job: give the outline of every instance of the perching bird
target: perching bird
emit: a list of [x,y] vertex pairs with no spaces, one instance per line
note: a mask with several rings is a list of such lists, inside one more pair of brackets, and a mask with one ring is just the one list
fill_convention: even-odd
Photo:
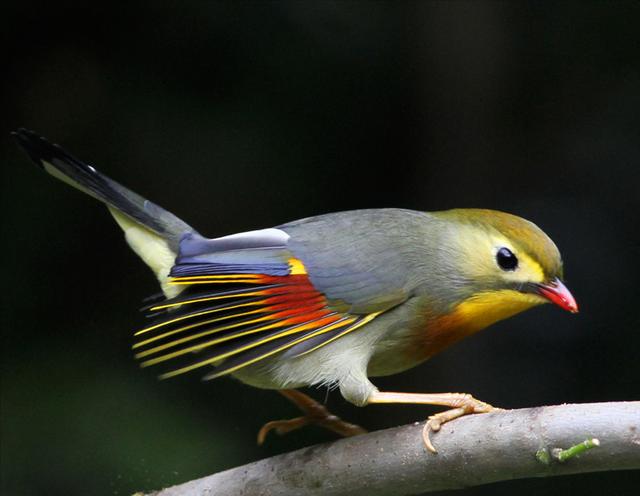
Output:
[[54,176],[105,203],[124,233],[128,243],[156,275],[166,298],[145,308],[154,320],[135,334],[137,341],[133,347],[143,366],[167,367],[161,377],[168,377],[203,369],[207,380],[229,374],[251,386],[279,390],[308,414],[289,421],[270,422],[261,430],[260,439],[272,428],[285,433],[312,421],[347,436],[363,430],[329,415],[323,407],[293,388],[315,385],[337,386],[345,399],[358,407],[374,403],[406,403],[443,405],[452,409],[430,416],[423,435],[427,448],[435,452],[428,435],[443,423],[468,413],[487,413],[495,408],[464,393],[419,394],[379,391],[368,378],[394,374],[416,366],[461,339],[496,322],[549,301],[570,312],[578,311],[574,298],[562,282],[562,263],[559,251],[549,237],[533,223],[513,215],[492,210],[459,209],[429,213],[402,209],[357,210],[316,216],[265,229],[209,239],[166,210],[132,192],[31,131],[20,129],[14,135],[32,160]]

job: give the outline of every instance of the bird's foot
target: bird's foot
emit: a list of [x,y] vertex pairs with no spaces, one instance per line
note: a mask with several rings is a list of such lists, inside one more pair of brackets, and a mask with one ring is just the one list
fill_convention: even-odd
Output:
[[326,407],[305,394],[295,390],[280,390],[279,392],[297,406],[305,415],[287,420],[277,420],[266,423],[258,432],[257,441],[261,446],[270,431],[275,430],[280,436],[308,425],[316,425],[325,428],[342,436],[347,437],[366,433],[367,431],[357,425],[346,422],[329,412]]
[[491,405],[473,398],[471,395],[462,393],[449,393],[453,400],[451,405],[455,408],[435,414],[429,417],[424,427],[422,434],[424,444],[427,449],[436,455],[437,451],[430,440],[430,433],[439,431],[444,424],[467,414],[484,413],[488,413],[502,410]]

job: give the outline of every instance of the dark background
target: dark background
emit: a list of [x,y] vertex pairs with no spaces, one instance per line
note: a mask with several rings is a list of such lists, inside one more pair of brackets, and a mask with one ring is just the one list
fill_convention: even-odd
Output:
[[[142,298],[158,291],[153,277],[123,242],[121,233],[101,206],[36,169],[10,139],[9,131],[20,126],[33,128],[125,184],[176,213],[205,234],[216,236],[273,225],[310,215],[355,208],[396,206],[424,210],[469,207],[499,208],[534,220],[556,241],[564,256],[567,281],[582,309],[575,317],[549,305],[500,323],[407,373],[375,381],[382,389],[406,391],[465,391],[507,409],[558,403],[640,399],[640,329],[637,311],[640,189],[640,5],[636,2],[556,3],[367,3],[327,2],[183,3],[173,8],[152,8],[141,1],[112,7],[80,9],[52,5],[3,6],[3,60],[1,129],[3,265],[2,333],[1,490],[2,494],[125,494],[162,487],[332,438],[314,427],[255,446],[255,433],[265,421],[298,415],[294,408],[273,392],[257,390],[228,379],[204,384],[195,376],[160,382],[131,358],[132,331],[143,321],[137,310]],[[468,490],[465,494],[637,494],[638,471],[537,480],[514,481]],[[373,430],[424,419],[434,408],[405,406],[351,407],[333,392],[327,402],[336,412]]]

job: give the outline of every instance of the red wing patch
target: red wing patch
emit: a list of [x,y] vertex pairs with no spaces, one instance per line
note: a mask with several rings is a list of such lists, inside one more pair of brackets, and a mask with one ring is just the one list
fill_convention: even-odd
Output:
[[145,308],[153,320],[152,324],[135,333],[138,340],[133,347],[143,367],[161,364],[171,364],[174,368],[162,374],[161,378],[168,378],[206,366],[214,366],[215,370],[206,377],[212,378],[227,374],[311,339],[319,337],[312,348],[304,351],[310,352],[364,325],[379,314],[352,315],[332,309],[323,294],[316,290],[305,273],[301,262],[296,260],[290,264],[291,275],[277,276],[257,274],[219,274],[175,277],[169,282],[188,287],[177,297]]

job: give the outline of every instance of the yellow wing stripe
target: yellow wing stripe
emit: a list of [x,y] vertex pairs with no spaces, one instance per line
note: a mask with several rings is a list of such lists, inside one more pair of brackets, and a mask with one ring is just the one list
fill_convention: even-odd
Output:
[[[211,309],[174,318],[170,320],[162,322],[138,331],[133,335],[136,336],[159,328],[168,325],[184,320],[218,312],[249,306],[261,305],[261,301],[251,302]],[[133,348],[142,346],[142,343],[137,343]],[[155,337],[150,340],[153,341],[159,338]],[[216,320],[204,322],[209,323]],[[241,316],[245,314],[237,314]]]
[[304,265],[299,259],[293,258],[288,259],[290,275],[306,275],[307,273]]
[[[153,348],[137,353],[134,357],[139,359],[164,350],[202,337],[220,332],[266,321],[272,320],[272,316],[265,316],[259,318],[218,327],[195,334],[187,336]],[[213,340],[216,342],[211,341],[173,352],[173,353],[159,357],[148,362],[144,362],[140,365],[144,366],[151,365],[189,352],[198,350],[220,341]],[[245,335],[243,334],[235,334],[230,336],[226,336],[219,339],[226,340]],[[250,330],[257,332],[269,329],[273,326],[261,327]],[[277,327],[281,323],[277,322],[272,325]]]
[[170,277],[169,280],[171,282],[177,282],[185,280],[199,280],[206,279],[206,280],[213,279],[211,280],[220,279],[260,279],[265,277],[260,274],[219,274],[217,275],[213,274],[211,275],[195,275],[174,277]]
[[[236,298],[240,298],[250,296],[262,296],[265,294],[264,291],[246,291],[248,292],[235,293],[205,297],[186,300],[172,303],[154,306],[149,309],[151,311],[155,311],[159,310],[188,304],[225,299]],[[143,332],[139,331],[138,333]]]
[[[173,285],[182,285],[205,284],[227,284],[231,281],[228,279],[205,279],[201,280],[189,279],[175,279],[170,281],[169,279],[168,284]],[[258,279],[254,278],[244,277],[242,278],[233,279],[231,282],[236,283],[255,283]]]
[[[249,344],[236,350],[231,351],[197,363],[160,375],[160,379],[167,379],[219,361],[279,338],[306,330],[314,325],[313,323],[306,323],[296,327],[284,333],[271,336],[257,342]],[[217,375],[215,373],[205,378],[212,379],[221,375],[225,375],[231,373],[236,370],[256,362],[290,347],[298,343],[315,336],[352,323],[357,318],[346,318],[316,332],[302,338],[295,340],[265,354],[236,366]]]
[[[197,322],[154,336],[153,337],[137,343],[132,346],[132,349],[136,349],[144,346],[148,344],[185,331],[194,328],[222,321],[255,314],[263,311],[263,308],[258,309],[241,313],[237,313],[220,317]],[[231,309],[250,305],[249,303],[245,304],[228,307],[222,310]],[[207,313],[203,312],[200,314],[193,314],[192,317]],[[182,320],[182,318],[176,319],[174,320],[177,321]],[[253,305],[260,304],[255,302],[254,301]],[[185,316],[184,318],[189,318]]]
[[333,337],[308,350],[294,356],[297,357],[303,356],[316,350],[334,341],[347,334],[352,332],[371,321],[383,312],[377,312],[368,315],[359,322]]
[[233,335],[228,335],[186,348],[142,362],[140,367],[145,367],[157,364],[188,353],[202,350],[202,349],[255,333],[267,331],[282,326],[280,322],[270,324],[241,332]]

